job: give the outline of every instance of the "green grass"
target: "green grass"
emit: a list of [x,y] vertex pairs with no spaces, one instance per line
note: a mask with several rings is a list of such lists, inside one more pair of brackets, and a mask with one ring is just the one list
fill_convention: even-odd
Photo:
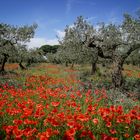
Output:
[[[5,139],[5,136],[11,135],[9,136],[14,139],[21,134],[22,139],[27,139],[26,133],[27,129],[33,135],[28,137],[32,139],[40,139],[44,137],[46,138],[46,134],[50,135],[50,140],[54,140],[63,139],[65,135],[71,135],[70,138],[74,138],[77,140],[81,140],[86,138],[90,140],[93,135],[98,140],[102,139],[106,137],[109,139],[114,138],[125,140],[127,138],[123,135],[129,133],[129,137],[128,139],[132,140],[136,135],[140,133],[139,127],[136,125],[140,123],[139,122],[139,114],[140,116],[139,107],[140,102],[136,100],[134,102],[133,98],[127,98],[127,96],[123,94],[119,91],[115,91],[112,89],[105,90],[103,87],[108,83],[111,77],[107,77],[106,80],[103,74],[106,69],[107,68],[99,66],[101,71],[98,70],[101,74],[98,73],[92,76],[90,74],[90,65],[82,66],[78,65],[73,69],[68,68],[61,65],[46,64],[44,63],[29,68],[28,70],[22,71],[18,69],[14,69],[14,73],[7,73],[7,75],[1,76],[0,83],[0,105],[1,103],[0,111],[1,115],[0,120],[0,132],[1,136],[0,138]],[[16,119],[22,121],[22,124],[17,124],[15,128],[15,123]],[[59,131],[59,134],[52,135],[50,131]],[[118,132],[115,134],[111,134],[110,131],[115,129]],[[94,125],[93,120],[93,119],[98,119],[98,123]],[[33,124],[29,121],[37,121],[37,124]],[[83,132],[86,136],[80,137],[80,136]],[[131,123],[127,122],[131,117]],[[112,123],[111,127],[108,123]],[[16,130],[19,133],[15,133]],[[6,132],[7,128],[9,131]],[[120,121],[118,124],[117,121]],[[8,83],[4,85],[4,83]],[[123,119],[121,120],[121,116]],[[73,133],[71,132],[76,131]]]

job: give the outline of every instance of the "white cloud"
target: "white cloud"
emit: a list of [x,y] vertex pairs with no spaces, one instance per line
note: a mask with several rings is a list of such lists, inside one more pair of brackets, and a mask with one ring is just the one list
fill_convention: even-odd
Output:
[[61,30],[55,30],[56,33],[59,38],[63,38],[65,36],[65,32]]
[[51,45],[55,45],[59,44],[58,39],[50,39],[46,41],[48,43],[45,43]]
[[94,28],[97,32],[100,28],[100,25],[95,25]]
[[51,45],[55,45],[59,44],[57,39],[56,38],[54,39],[49,39],[41,38],[37,37],[39,38],[35,37],[37,38],[32,38],[29,43],[26,44],[29,49],[34,48],[38,48],[42,46],[43,45],[47,45],[45,44]]
[[69,25],[70,28],[73,28],[74,26],[74,24]]
[[[59,44],[58,38],[47,39],[43,37],[35,37],[31,39],[30,42],[26,43],[28,49],[34,48],[38,48],[42,46],[43,45],[47,45],[45,44],[51,45],[55,45]],[[62,39],[64,37],[65,33],[63,30],[55,29],[54,32],[55,30],[56,34],[59,38],[60,39]]]
[[39,48],[41,46],[46,44],[46,40],[43,38],[32,38],[28,44],[27,42],[27,47],[30,48]]

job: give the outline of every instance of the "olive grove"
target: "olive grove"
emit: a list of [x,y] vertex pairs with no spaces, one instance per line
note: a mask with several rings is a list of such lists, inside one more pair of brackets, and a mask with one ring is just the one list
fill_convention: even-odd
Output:
[[[112,24],[103,24],[105,23],[100,24],[99,28],[97,30],[81,16],[77,18],[76,22],[71,26],[67,26],[65,30],[65,34],[64,38],[60,41],[62,47],[58,49],[58,53],[55,54],[59,56],[58,58],[67,63],[67,62],[72,63],[72,65],[81,61],[83,62],[85,61],[92,64],[92,69],[91,74],[95,73],[96,69],[96,64],[98,60],[98,56],[105,59],[109,59],[112,63],[112,84],[114,88],[119,88],[123,86],[123,78],[122,73],[123,65],[126,60],[130,55],[132,52],[140,48],[140,17],[138,16],[133,17],[129,14],[125,14],[124,19],[122,23],[118,25]],[[136,54],[139,56],[139,52]]]

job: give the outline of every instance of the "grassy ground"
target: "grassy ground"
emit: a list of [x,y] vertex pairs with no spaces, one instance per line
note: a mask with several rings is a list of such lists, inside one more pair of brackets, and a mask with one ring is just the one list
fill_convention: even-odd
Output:
[[[103,67],[98,70],[97,74],[93,76],[89,76],[90,66],[76,66],[73,70],[60,65],[44,64],[40,64],[30,68],[29,70],[21,71],[16,64],[8,64],[5,68],[11,72],[0,76],[0,139],[11,140],[39,140],[89,140],[127,140],[140,140],[140,104],[138,100],[133,98],[129,98],[119,91],[115,91],[112,89],[105,90],[104,85],[98,88],[97,83],[99,84],[110,81],[110,76],[106,76],[108,71]],[[139,79],[140,69],[130,66],[125,66],[123,73],[126,78],[135,79]],[[106,75],[103,74],[106,70]]]

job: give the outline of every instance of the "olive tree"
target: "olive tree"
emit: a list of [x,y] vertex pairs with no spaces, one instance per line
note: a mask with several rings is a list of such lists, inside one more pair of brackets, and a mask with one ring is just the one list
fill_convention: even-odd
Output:
[[9,25],[9,24],[0,23],[0,57],[2,61],[1,64],[2,65],[0,71],[4,71],[4,67],[6,62],[7,62],[8,58],[11,57],[15,56],[15,53],[17,53],[17,51],[20,47],[22,45],[26,43],[34,36],[35,30],[38,27],[36,26],[38,25],[34,24],[30,26],[28,26],[26,25],[21,27]]
[[27,62],[26,66],[30,66],[33,62],[34,63],[44,62],[45,60],[43,56],[43,52],[44,53],[41,49],[37,48],[32,49],[28,50],[28,52],[26,58],[26,62]]
[[92,67],[91,74],[94,74],[96,70],[96,65],[98,58],[98,57],[97,53],[96,48],[89,48],[83,46],[85,40],[87,41],[91,38],[92,38],[95,33],[95,30],[94,30],[92,25],[88,22],[81,16],[79,17],[78,17],[72,26],[67,26],[65,30],[65,35],[63,39],[61,40],[60,41],[61,46],[58,50],[58,53],[61,59],[67,63],[71,63],[73,68],[74,63],[78,63],[87,62],[92,64]]
[[136,66],[140,67],[140,49],[136,49],[126,60],[125,62],[128,64],[136,65]]
[[87,44],[86,45],[87,47],[96,48],[98,49],[98,56],[99,56],[106,59],[111,59],[113,63],[112,78],[113,87],[115,88],[119,88],[122,87],[123,83],[123,79],[122,72],[123,65],[128,56],[134,51],[139,48],[140,48],[140,19],[139,17],[135,17],[135,18],[127,14],[125,14],[124,17],[124,21],[119,25],[115,25],[111,24],[107,25],[103,24],[100,28],[98,32],[98,35],[96,35],[88,41],[86,42]]
[[23,62],[26,63],[27,61],[29,56],[29,52],[26,47],[26,46],[23,45],[19,47],[17,51],[17,55],[16,60],[18,63],[21,69],[21,70],[25,70],[27,68],[22,64]]

